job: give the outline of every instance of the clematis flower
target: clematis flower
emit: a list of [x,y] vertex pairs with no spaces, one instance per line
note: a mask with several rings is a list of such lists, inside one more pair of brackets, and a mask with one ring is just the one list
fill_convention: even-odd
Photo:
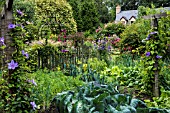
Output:
[[27,53],[23,50],[22,49],[22,53],[25,57],[26,55],[27,60],[29,58],[29,54]]
[[17,24],[16,26],[23,28],[25,27],[21,24]]
[[37,84],[34,80],[33,78],[32,80],[28,80],[28,82],[32,83],[33,85],[37,86]]
[[147,40],[149,40],[151,37],[151,35],[154,35],[158,33],[159,32],[153,31],[155,32],[151,32],[146,39]]
[[18,63],[16,62],[15,64],[14,60],[11,60],[10,64],[9,62],[8,65],[8,69],[13,69],[14,70],[17,66],[18,68]]
[[157,55],[156,58],[158,59],[162,58],[162,56]]
[[2,42],[2,45],[5,45],[4,41],[4,37],[1,37],[0,40],[0,45]]
[[37,104],[36,106],[35,102],[30,102],[31,106],[32,105],[34,111],[36,107],[37,109]]
[[146,57],[149,57],[150,56],[150,52],[147,52],[146,55]]
[[22,16],[24,14],[21,10],[17,10],[17,13]]
[[159,33],[155,31],[153,32],[151,32],[150,35],[153,35]]
[[8,26],[8,29],[12,29],[16,27],[16,25],[15,24],[11,24],[11,22]]
[[152,37],[149,35],[147,35],[149,36],[145,39],[148,40]]
[[65,52],[69,52],[69,50],[62,50],[60,51],[64,53]]

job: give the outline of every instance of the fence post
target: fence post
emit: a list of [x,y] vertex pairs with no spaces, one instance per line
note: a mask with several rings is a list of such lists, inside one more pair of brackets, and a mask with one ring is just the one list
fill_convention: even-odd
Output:
[[[153,65],[156,70],[154,72],[154,79],[153,92],[155,97],[159,97],[160,94],[159,93],[160,90],[159,85],[159,72],[158,68],[159,64],[158,63],[158,59],[155,58],[155,62],[154,65]],[[151,27],[154,28],[155,31],[158,31],[158,19],[162,17],[166,17],[167,15],[167,13],[163,13],[159,14],[151,15],[147,16],[143,16],[144,19],[152,19],[151,23]]]

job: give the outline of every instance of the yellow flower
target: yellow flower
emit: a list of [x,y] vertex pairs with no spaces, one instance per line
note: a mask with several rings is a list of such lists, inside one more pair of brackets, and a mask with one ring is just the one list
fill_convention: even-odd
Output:
[[58,72],[59,71],[61,70],[59,65],[57,68]]
[[83,70],[86,71],[87,69],[87,64],[83,64]]

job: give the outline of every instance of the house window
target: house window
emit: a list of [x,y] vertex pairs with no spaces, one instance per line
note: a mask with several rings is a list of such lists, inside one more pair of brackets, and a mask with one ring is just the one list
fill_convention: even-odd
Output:
[[130,21],[131,24],[135,22],[134,21]]

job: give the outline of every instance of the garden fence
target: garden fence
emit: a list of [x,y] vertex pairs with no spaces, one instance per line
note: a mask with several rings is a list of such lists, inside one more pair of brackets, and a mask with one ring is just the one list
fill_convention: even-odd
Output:
[[65,51],[63,52],[52,52],[49,54],[44,53],[42,50],[38,50],[37,61],[38,59],[38,66],[39,70],[41,68],[56,69],[54,68],[60,67],[61,69],[68,68],[72,65],[78,65],[81,61],[81,63],[85,63],[89,60],[88,59],[93,57],[93,53],[90,48],[91,47],[85,46],[78,46],[77,49],[76,47],[74,52]]

